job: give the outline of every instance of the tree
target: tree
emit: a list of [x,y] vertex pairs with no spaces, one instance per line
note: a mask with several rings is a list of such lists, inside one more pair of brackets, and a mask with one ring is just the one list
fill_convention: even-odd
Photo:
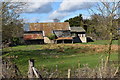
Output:
[[97,13],[92,10],[91,11],[95,14],[91,16],[93,17],[91,18],[95,21],[94,25],[96,25],[94,27],[96,31],[98,34],[99,35],[103,36],[104,37],[108,37],[109,39],[108,55],[108,60],[109,62],[111,51],[111,47],[113,39],[115,39],[118,35],[117,31],[118,29],[118,20],[116,20],[118,17],[119,13],[117,12],[119,7],[120,7],[120,3],[119,5],[120,2],[102,2],[97,5],[97,11],[98,9],[99,13]]
[[2,7],[1,8],[2,12],[2,16],[0,16],[0,17],[2,20],[2,41],[5,42],[12,42],[12,39],[17,37],[21,37],[23,32],[22,24],[22,20],[17,19],[19,18],[19,13],[18,15],[17,11],[20,5],[24,5],[22,3],[18,3],[6,2],[2,2]]
[[66,20],[63,22],[69,22],[69,23],[71,27],[75,26],[79,27],[77,26],[83,26],[83,19],[82,14],[78,14],[80,15],[75,17],[68,19],[70,20]]

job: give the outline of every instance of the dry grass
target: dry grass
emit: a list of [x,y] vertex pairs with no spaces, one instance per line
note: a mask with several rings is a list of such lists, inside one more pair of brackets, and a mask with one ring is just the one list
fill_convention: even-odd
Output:
[[[85,44],[56,44],[58,45],[54,44],[48,44],[50,45],[46,45],[41,48],[44,49],[59,49],[61,51],[65,51],[63,49],[64,47],[68,47],[68,49],[72,49],[70,48],[75,49],[79,49],[80,47],[87,48],[88,50],[88,48],[94,51],[99,53],[100,52],[107,51],[108,49],[108,45],[99,45]],[[112,51],[118,51],[118,45],[112,45]]]

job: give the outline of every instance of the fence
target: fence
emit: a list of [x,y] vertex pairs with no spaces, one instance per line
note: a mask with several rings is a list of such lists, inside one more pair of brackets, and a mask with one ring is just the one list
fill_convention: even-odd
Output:
[[2,61],[2,78],[22,78],[23,77],[20,71],[17,66],[17,65],[12,63],[10,58],[5,59],[5,57]]
[[[101,61],[101,63],[100,67],[98,67],[93,69],[89,68],[86,64],[83,68],[78,68],[75,72],[77,73],[73,75],[77,76],[75,77],[78,78],[115,78],[120,77],[119,65],[118,67],[112,66],[114,65],[109,65],[107,60],[106,62],[105,60],[105,63],[102,59]],[[3,59],[2,64],[3,62],[2,69],[2,78],[24,78],[23,76],[17,66],[17,65],[12,63],[11,60],[12,59]],[[31,60],[28,60],[29,65],[28,66],[28,76],[26,77],[25,78],[33,79],[34,78],[38,78],[39,80],[43,80],[45,78],[47,77],[45,77],[43,78],[43,73],[41,70],[42,74],[40,73],[41,72],[36,69],[38,68],[35,68],[35,64],[34,59],[29,59]],[[72,69],[68,69],[67,76],[67,78],[73,78],[72,76],[73,72]],[[55,73],[50,73],[49,77],[46,78],[54,78],[53,77],[53,75],[57,74]]]

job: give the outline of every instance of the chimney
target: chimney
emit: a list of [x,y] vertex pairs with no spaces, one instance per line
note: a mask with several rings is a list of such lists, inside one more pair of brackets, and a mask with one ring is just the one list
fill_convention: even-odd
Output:
[[53,19],[54,22],[60,22],[60,20],[58,19]]

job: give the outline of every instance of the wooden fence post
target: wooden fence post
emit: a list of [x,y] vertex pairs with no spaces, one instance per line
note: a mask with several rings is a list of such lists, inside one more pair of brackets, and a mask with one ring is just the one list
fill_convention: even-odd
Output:
[[71,73],[71,69],[68,69],[68,77],[69,79],[71,74],[69,73]]
[[33,73],[34,75],[32,68],[33,66],[34,68],[34,59],[30,59],[29,62],[29,67],[28,74],[28,78],[33,78]]

